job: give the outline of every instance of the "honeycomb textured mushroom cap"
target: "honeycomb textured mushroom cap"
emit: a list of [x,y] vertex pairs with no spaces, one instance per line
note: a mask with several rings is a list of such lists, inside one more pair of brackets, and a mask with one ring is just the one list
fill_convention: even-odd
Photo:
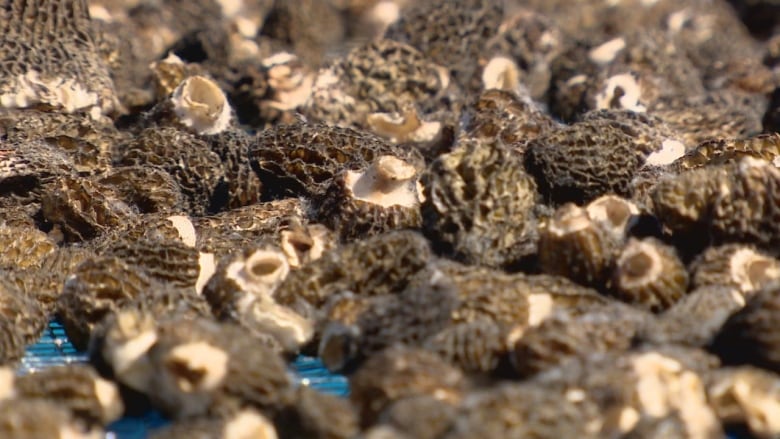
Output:
[[380,416],[378,424],[390,426],[409,436],[424,439],[434,439],[445,433],[455,419],[458,410],[454,406],[429,395],[419,395],[398,400],[386,408]]
[[68,365],[48,369],[24,376],[18,377],[15,384],[18,397],[25,398],[38,398],[56,402],[69,410],[75,418],[82,420],[88,425],[105,426],[121,417],[124,409],[117,386],[111,382],[100,378],[91,367],[83,365]]
[[394,401],[413,396],[430,395],[447,403],[456,404],[460,399],[466,383],[462,372],[457,368],[451,366],[434,354],[418,349],[412,349],[399,346],[387,349],[369,359],[350,379],[351,392],[350,399],[361,413],[361,421],[364,425],[373,423],[384,408]]
[[466,140],[462,142],[451,152],[438,157],[423,174],[424,200],[422,204],[423,230],[438,246],[440,251],[463,262],[498,268],[518,264],[522,258],[534,252],[536,240],[536,222],[531,210],[537,199],[536,185],[531,177],[524,172],[519,161],[510,149],[497,141]]
[[501,23],[503,7],[499,2],[480,0],[459,0],[454,2],[437,0],[413,5],[404,11],[400,19],[390,25],[384,34],[384,38],[406,43],[422,52],[432,61],[451,70],[454,81],[465,87],[479,79],[475,64],[464,61],[479,59],[481,51],[490,37],[496,34]]
[[58,111],[71,112],[82,111],[88,113],[96,119],[118,109],[112,79],[97,52],[93,38],[86,0],[68,0],[63,2],[44,0],[9,0],[6,4],[0,22],[3,29],[0,46],[13,60],[3,66],[4,78],[0,87],[0,105],[5,108],[47,107]]
[[[50,400],[34,399],[14,399],[0,402],[0,434],[6,437],[12,437],[22,439],[46,438],[61,439],[99,439],[106,434],[100,429],[85,429],[63,408]],[[46,416],[40,416],[43,412]]]
[[[418,107],[422,116],[430,113],[446,102],[446,98],[450,93],[450,75],[447,69],[437,64],[410,45],[388,39],[380,39],[358,47],[320,70],[314,80],[311,97],[302,110],[312,120],[364,129],[380,127],[371,121],[375,114],[402,113],[410,106]],[[414,123],[408,116],[407,123]]]
[[22,358],[26,345],[32,343],[38,338],[45,327],[47,317],[43,308],[38,302],[34,296],[23,293],[10,279],[1,279],[0,284],[0,314],[4,317],[0,322],[0,344],[2,344],[2,354],[0,360],[1,364],[11,364]]
[[471,392],[467,394],[462,405],[458,408],[452,426],[444,436],[451,439],[473,437],[497,438],[502,437],[579,437],[586,438],[597,437],[599,433],[592,428],[600,419],[598,408],[591,399],[586,396],[582,398],[567,397],[563,392],[550,391],[542,386],[532,384],[504,383],[485,390]]
[[123,305],[153,286],[153,282],[140,270],[116,257],[93,257],[82,262],[66,280],[62,293],[58,300],[58,314],[62,319],[68,335],[74,345],[82,349],[86,347],[92,330],[104,316],[116,311]]
[[555,313],[535,326],[525,330],[510,349],[510,356],[514,367],[520,377],[529,377],[572,359],[596,352],[626,351],[631,347],[634,336],[651,322],[652,316],[647,313],[616,303],[594,308],[579,315],[563,311]]
[[668,309],[658,316],[657,322],[648,326],[639,338],[658,344],[676,343],[681,345],[702,348],[709,344],[730,316],[742,309],[746,301],[744,296],[735,288],[713,285],[693,289]]
[[359,424],[358,413],[349,400],[322,393],[306,386],[302,386],[297,389],[294,403],[275,417],[274,422],[279,432],[282,437],[300,437],[346,439],[354,437],[359,432]]
[[432,258],[432,254],[429,243],[421,234],[411,231],[393,231],[364,239],[325,252],[322,257],[290,273],[277,290],[276,298],[280,304],[289,306],[303,315],[307,315],[323,306],[328,298],[337,293],[345,291],[351,291],[359,295],[380,296],[385,294],[402,292],[407,286],[411,275],[423,269]]
[[780,305],[780,285],[776,282],[764,287],[752,297],[742,309],[730,316],[708,346],[709,350],[720,357],[724,364],[731,365],[750,365],[759,367],[775,372],[780,370],[780,354],[778,354],[778,332],[772,322],[772,317]]
[[157,127],[146,129],[127,142],[117,145],[113,151],[113,165],[118,166],[157,166],[169,173],[178,184],[188,203],[188,210],[197,215],[203,215],[213,210],[213,203],[223,189],[226,176],[221,157],[216,153],[204,139],[186,131],[173,127]]
[[346,128],[315,123],[300,123],[280,126],[261,132],[250,150],[250,163],[267,190],[263,195],[264,199],[272,199],[289,196],[317,197],[322,195],[333,177],[343,170],[352,168],[363,169],[382,155],[392,155],[418,167],[422,167],[422,158],[416,150],[396,147],[369,133]]
[[562,204],[566,202],[585,203],[608,193],[613,193],[623,196],[630,196],[629,184],[633,176],[643,164],[644,156],[630,127],[618,121],[606,119],[598,119],[580,122],[557,130],[546,136],[538,137],[528,143],[524,156],[526,169],[533,176],[543,197],[555,204]]

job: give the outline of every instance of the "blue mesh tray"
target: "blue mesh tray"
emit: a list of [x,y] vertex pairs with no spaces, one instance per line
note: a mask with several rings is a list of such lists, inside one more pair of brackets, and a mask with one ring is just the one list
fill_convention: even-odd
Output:
[[[68,339],[63,327],[58,321],[51,321],[38,343],[29,346],[19,368],[19,374],[31,373],[51,366],[87,362],[87,354],[77,351]],[[343,376],[330,373],[323,365],[321,361],[313,357],[299,356],[291,365],[291,372],[301,385],[306,385],[325,393],[333,394],[339,396],[346,396],[349,392],[347,379]],[[107,439],[142,439],[147,437],[150,431],[165,425],[168,421],[158,413],[151,412],[139,417],[126,417],[110,425],[108,429]]]

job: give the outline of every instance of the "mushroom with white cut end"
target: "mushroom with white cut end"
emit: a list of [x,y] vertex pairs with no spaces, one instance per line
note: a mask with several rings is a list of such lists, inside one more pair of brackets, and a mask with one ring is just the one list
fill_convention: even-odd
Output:
[[709,247],[695,259],[690,268],[693,287],[697,288],[717,285],[735,288],[743,295],[748,297],[754,294],[764,286],[780,279],[780,261],[750,246],[739,244],[725,244],[727,245]]
[[168,97],[156,105],[145,118],[154,124],[165,126],[172,126],[183,129],[197,135],[214,135],[225,131],[233,126],[234,113],[225,94],[214,80],[200,75],[185,77]]
[[89,114],[94,120],[120,109],[112,80],[95,44],[87,0],[48,0],[32,2],[28,0],[5,0],[0,20],[0,49],[7,61],[3,65],[0,83],[0,107],[8,109],[29,108],[47,108],[68,113],[81,112]]
[[175,113],[180,123],[199,134],[216,134],[229,127],[231,119],[231,109],[225,95],[219,88],[215,82],[202,76],[196,76],[185,79],[174,91],[171,98]]
[[653,238],[647,238],[642,240],[632,239],[626,244],[616,261],[612,282],[615,294],[619,299],[643,308],[656,312],[667,309],[679,300],[686,293],[688,284],[688,272],[673,247],[669,247]]
[[604,281],[609,276],[609,270],[615,258],[616,244],[611,235],[598,223],[591,218],[587,210],[568,202],[557,210],[540,229],[539,248],[539,259],[542,270],[547,273],[565,276],[574,281],[585,285],[597,287],[602,286]]
[[273,338],[281,349],[288,352],[295,352],[313,337],[314,333],[313,323],[286,306],[276,303],[274,296],[275,290],[287,276],[290,270],[286,255],[280,250],[270,247],[249,248],[240,254],[229,256],[218,265],[216,272],[203,289],[203,295],[210,304],[214,315],[218,320],[235,322],[247,329],[254,335]]
[[427,121],[423,119],[416,108],[411,104],[404,107],[400,112],[384,113],[372,113],[366,116],[366,124],[371,131],[395,144],[412,142],[421,144],[425,147],[429,147],[442,137],[443,123],[436,121]]
[[328,226],[332,227],[344,241],[372,235],[395,229],[410,228],[417,228],[421,225],[420,208],[420,194],[417,168],[405,161],[389,154],[380,157],[364,170],[349,170],[337,176],[319,204],[318,219]]

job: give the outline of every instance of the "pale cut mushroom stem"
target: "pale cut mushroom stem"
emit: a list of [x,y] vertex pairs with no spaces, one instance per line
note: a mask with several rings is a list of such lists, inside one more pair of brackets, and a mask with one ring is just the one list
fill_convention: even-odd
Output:
[[9,367],[5,366],[0,368],[0,400],[9,399],[15,397],[16,393],[15,388],[15,371]]
[[117,380],[129,387],[142,392],[148,391],[148,385],[152,372],[152,368],[148,361],[147,352],[158,341],[158,335],[156,331],[156,324],[150,315],[142,315],[126,310],[118,314],[116,324],[107,338],[108,340],[102,348],[102,355],[112,367]]
[[277,439],[278,437],[274,424],[261,414],[251,409],[244,409],[226,423],[223,432],[223,439]]
[[616,242],[623,242],[626,238],[627,229],[629,225],[637,219],[640,212],[637,206],[630,201],[615,195],[605,195],[591,202],[586,208],[587,213],[591,220],[596,223]]
[[289,273],[289,266],[286,255],[280,251],[261,249],[255,251],[244,260],[238,260],[229,264],[224,276],[235,281],[243,291],[250,294],[249,300],[253,297],[270,297],[275,289],[286,277]]
[[295,268],[299,267],[307,262],[318,259],[326,249],[327,245],[325,241],[325,236],[328,232],[325,227],[317,224],[307,226],[308,231],[296,230],[286,230],[281,232],[281,248],[287,259],[289,266]]
[[254,325],[266,333],[272,334],[285,350],[296,351],[311,340],[314,335],[314,327],[311,321],[300,315],[291,309],[276,303],[272,298],[260,298],[252,303],[247,317],[253,321]]
[[228,128],[230,124],[231,110],[225,95],[215,82],[205,77],[199,76],[194,76],[184,80],[175,90],[171,98],[174,107],[174,111],[181,123],[199,134],[216,134]]
[[591,219],[601,222],[607,225],[612,229],[621,230],[626,226],[632,216],[639,215],[639,210],[637,206],[630,201],[614,195],[605,195],[591,202],[586,208],[587,212]]
[[397,118],[387,113],[374,113],[367,116],[366,122],[372,130],[376,134],[386,138],[401,138],[409,135],[421,127],[421,120],[414,107],[405,109]]
[[511,59],[504,57],[495,57],[488,62],[483,71],[482,79],[485,90],[496,89],[515,92],[518,91],[521,85],[521,73],[516,63]]
[[281,278],[285,277],[288,271],[288,265],[286,259],[282,253],[271,251],[257,251],[251,255],[246,264],[246,270],[257,280],[266,280],[273,283]]
[[592,226],[592,222],[586,210],[572,203],[568,203],[557,210],[553,217],[548,224],[547,229],[553,236],[561,237],[571,233],[575,233]]
[[362,200],[387,207],[394,205],[411,206],[419,203],[416,191],[416,185],[412,184],[416,176],[416,169],[406,162],[393,156],[382,156],[363,173],[350,171],[346,175],[345,181],[356,199]]
[[413,166],[393,156],[381,156],[378,160],[373,168],[376,173],[376,189],[385,193],[388,193],[393,191],[410,180],[415,176],[416,171]]
[[108,419],[115,420],[120,418],[124,410],[124,406],[117,386],[112,382],[98,377],[94,382],[94,393],[103,411]]
[[216,389],[222,382],[227,374],[229,357],[225,351],[205,342],[194,342],[174,347],[165,360],[165,366],[174,379],[179,390],[187,393],[197,391]]
[[654,247],[647,243],[639,241],[630,241],[617,263],[621,273],[619,277],[619,282],[623,288],[632,288],[641,285],[649,284],[662,274],[663,265],[662,261],[662,257]]
[[440,135],[442,130],[442,123],[435,121],[424,121],[420,116],[416,108],[412,105],[408,105],[399,113],[377,113],[369,114],[366,118],[366,122],[372,132],[396,144],[401,143],[410,142],[423,143],[435,141]]
[[290,267],[286,257],[283,252],[270,250],[258,250],[248,257],[244,265],[244,272],[246,276],[246,280],[251,286],[247,289],[256,296],[259,294],[272,294],[278,285],[286,278],[290,271]]
[[756,283],[761,284],[777,277],[777,271],[772,261],[766,260],[755,260],[746,266],[746,272],[748,273],[748,277]]
[[751,293],[760,288],[767,283],[773,280],[780,278],[780,265],[776,259],[761,254],[751,249],[746,248],[738,251],[731,256],[730,261],[730,272],[732,279],[737,282],[740,289],[743,293]]

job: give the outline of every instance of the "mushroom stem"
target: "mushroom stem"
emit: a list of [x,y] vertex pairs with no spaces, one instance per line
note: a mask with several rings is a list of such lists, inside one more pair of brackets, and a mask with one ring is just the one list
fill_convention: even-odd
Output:
[[271,292],[289,274],[289,265],[285,256],[282,252],[267,250],[260,250],[255,252],[247,259],[244,269],[249,279],[256,284],[266,286]]
[[391,139],[407,137],[412,133],[419,129],[422,125],[419,115],[414,107],[410,107],[405,109],[396,117],[390,114],[384,113],[376,113],[368,115],[366,121],[374,133],[383,137]]
[[198,134],[218,134],[230,126],[231,110],[225,95],[215,82],[205,77],[199,76],[194,76],[183,80],[174,91],[171,100],[176,115],[180,123],[193,130]]
[[617,263],[621,270],[622,276],[619,277],[619,284],[628,288],[633,287],[654,281],[662,269],[661,257],[652,245],[639,241],[634,240],[627,245]]
[[409,183],[414,178],[416,171],[413,166],[393,156],[382,156],[371,166],[366,171],[356,182],[353,188],[354,194],[360,198],[368,198],[378,192],[385,194],[393,193]]
[[592,226],[592,222],[586,210],[572,203],[568,203],[558,209],[548,224],[547,228],[551,234],[557,237],[561,237],[569,234],[578,232]]
[[521,83],[521,73],[516,63],[511,59],[504,57],[495,57],[488,62],[484,69],[482,77],[484,90],[496,89],[514,92],[520,91]]

